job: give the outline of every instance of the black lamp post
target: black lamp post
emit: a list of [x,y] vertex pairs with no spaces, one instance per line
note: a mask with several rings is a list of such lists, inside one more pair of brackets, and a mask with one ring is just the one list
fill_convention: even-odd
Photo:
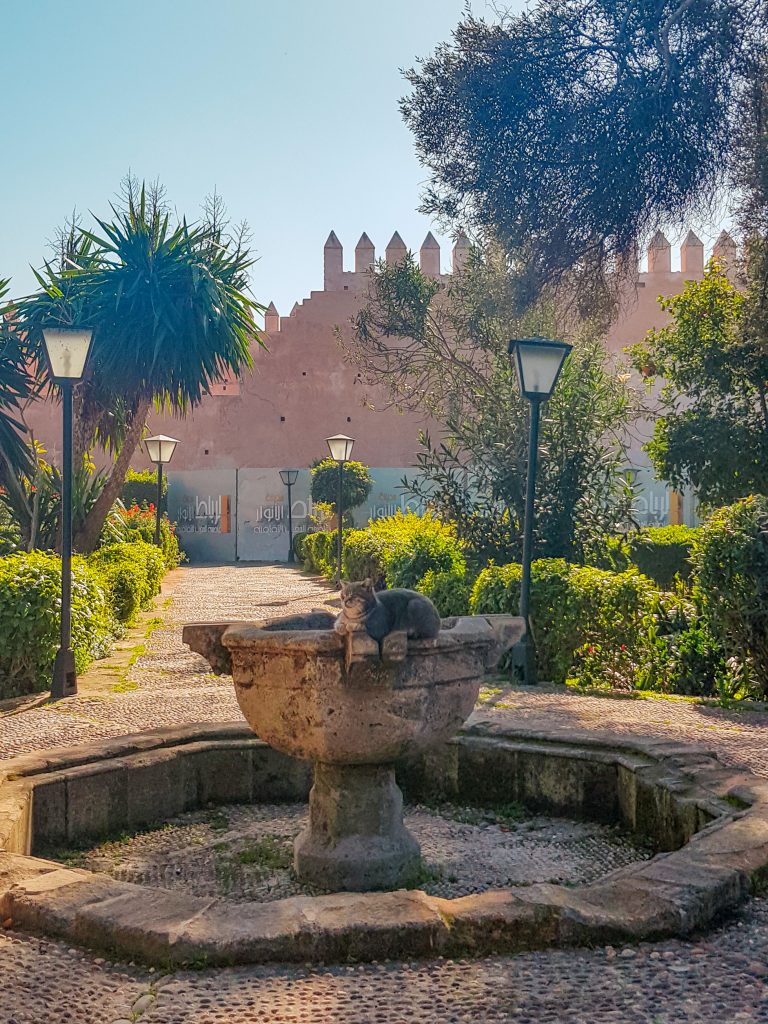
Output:
[[144,444],[149,458],[157,467],[157,494],[154,543],[160,547],[160,531],[161,519],[163,466],[170,462],[179,440],[163,435],[156,435],[145,439]]
[[291,490],[297,479],[299,471],[296,469],[282,469],[279,474],[282,482],[287,488],[289,539],[289,550],[287,562],[292,565],[295,561],[293,544],[292,505]]
[[530,600],[535,491],[541,406],[552,394],[563,366],[572,348],[569,344],[542,338],[533,338],[510,340],[509,353],[515,369],[521,393],[530,403],[530,423],[523,540],[521,592],[519,614],[525,621],[525,631],[520,641],[513,650],[513,669],[525,684],[535,685],[537,681],[535,642],[530,623]]
[[343,523],[343,480],[344,464],[350,459],[355,440],[343,434],[339,434],[326,439],[331,456],[338,464],[338,484],[337,517],[338,526],[337,533],[337,585],[341,587],[342,577]]
[[83,377],[92,339],[92,330],[71,328],[66,329],[53,328],[42,330],[51,379],[61,387],[63,416],[62,441],[62,491],[61,496],[62,552],[60,646],[55,658],[51,691],[52,700],[77,694],[77,682],[74,655],[71,645],[71,567],[72,545],[72,386]]

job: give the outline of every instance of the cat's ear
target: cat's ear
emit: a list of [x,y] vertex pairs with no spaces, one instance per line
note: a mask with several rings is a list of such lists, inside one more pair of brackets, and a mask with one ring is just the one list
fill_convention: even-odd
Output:
[[348,592],[348,583],[342,583],[340,590],[340,596],[343,598],[347,596]]
[[366,590],[373,591],[374,587],[373,581],[369,576],[363,581],[363,585]]

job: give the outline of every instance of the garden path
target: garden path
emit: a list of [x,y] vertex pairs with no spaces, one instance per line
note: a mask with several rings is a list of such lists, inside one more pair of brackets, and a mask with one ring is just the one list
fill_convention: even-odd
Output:
[[[471,1021],[475,1024],[679,1024],[768,1023],[768,901],[759,899],[720,929],[695,941],[646,944],[631,948],[531,953],[509,958],[324,967],[267,967],[181,972],[165,976],[133,966],[118,965],[48,940],[0,931],[0,1021],[4,1024],[252,1024],[410,1024]],[[187,567],[172,574],[165,589],[164,623],[153,631],[119,686],[94,690],[86,684],[81,694],[55,705],[25,704],[0,712],[0,757],[162,726],[240,718],[229,680],[212,677],[205,662],[181,645],[181,624],[191,621],[254,618],[334,604],[334,592],[290,569],[270,566]],[[601,699],[550,689],[504,688],[486,701],[483,709],[533,727],[540,721],[696,740],[717,751],[723,760],[768,777],[768,713],[727,711],[678,701]]]

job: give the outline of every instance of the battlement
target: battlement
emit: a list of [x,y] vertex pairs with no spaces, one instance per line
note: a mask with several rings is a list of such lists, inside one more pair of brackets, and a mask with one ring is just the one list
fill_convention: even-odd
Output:
[[[324,247],[324,291],[353,290],[360,275],[367,273],[376,260],[375,246],[367,233],[363,232],[354,250],[354,271],[344,271],[344,247],[335,232],[331,231]],[[680,271],[672,271],[672,245],[662,231],[657,231],[648,244],[646,252],[648,270],[642,274],[643,278],[661,274],[677,274],[702,276],[705,264],[704,244],[691,229],[679,247]],[[451,251],[451,270],[441,271],[441,248],[430,231],[419,248],[419,265],[423,273],[440,280],[461,269],[472,246],[464,232],[459,233]],[[738,247],[731,235],[723,230],[711,250],[726,266],[735,262]],[[386,264],[393,264],[404,258],[408,249],[399,233],[395,231],[383,252]],[[636,251],[625,257],[624,264],[634,264],[636,274],[640,274],[640,252]]]
[[[335,232],[331,230],[324,247],[324,291],[351,290],[356,283],[356,278],[366,274],[377,260],[375,246],[367,233],[363,232],[354,249],[354,271],[345,271],[343,246]],[[432,233],[428,232],[419,249],[419,266],[423,273],[439,280],[449,275],[441,270],[441,248]],[[387,264],[395,264],[404,258],[409,249],[396,230],[384,249],[384,258]],[[451,253],[451,272],[457,271],[462,265],[470,248],[470,241],[462,231],[457,237]]]
[[[682,280],[701,278],[705,265],[704,242],[690,229],[679,247],[680,269],[672,271],[672,245],[660,229],[651,237],[646,250],[647,270],[640,272],[641,252],[635,247],[620,260],[621,270],[630,273],[639,288],[657,288],[671,294],[680,289]],[[311,293],[311,299],[317,302],[324,293],[363,292],[367,275],[376,262],[376,247],[368,234],[363,232],[354,248],[354,270],[344,270],[344,247],[335,232],[331,231],[323,249],[323,291]],[[463,231],[458,234],[450,253],[450,271],[441,269],[441,247],[430,230],[418,250],[419,267],[424,274],[444,283],[463,267],[471,248],[471,242]],[[736,242],[724,229],[715,242],[711,254],[719,259],[727,271],[735,268],[738,254]],[[396,230],[383,251],[386,264],[393,265],[405,258],[409,248]],[[281,316],[271,302],[265,316],[265,331],[272,334],[281,330],[281,321],[289,319]],[[296,318],[303,304],[295,303],[289,318]]]

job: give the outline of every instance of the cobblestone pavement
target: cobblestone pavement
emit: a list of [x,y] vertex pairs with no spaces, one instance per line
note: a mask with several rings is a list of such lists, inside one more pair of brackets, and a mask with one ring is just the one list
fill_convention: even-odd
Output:
[[[179,815],[156,830],[103,843],[74,855],[67,850],[65,863],[97,872],[104,872],[121,881],[227,900],[269,902],[299,895],[321,895],[329,890],[299,882],[291,873],[293,842],[307,824],[307,803],[220,806]],[[427,871],[420,886],[427,894],[450,899],[513,885],[543,882],[571,885],[591,882],[625,865],[653,856],[650,847],[637,846],[622,829],[602,824],[518,813],[497,815],[491,810],[443,803],[438,810],[420,805],[405,805],[405,824],[420,845]]]
[[[502,1024],[751,1024],[768,1024],[768,901],[759,898],[719,929],[693,941],[646,944],[633,948],[560,951],[481,960],[326,967],[269,967],[180,972],[168,977],[130,965],[118,965],[50,941],[0,931],[0,1024],[331,1024]],[[164,725],[240,718],[229,682],[209,675],[207,664],[180,644],[182,622],[252,618],[324,606],[334,594],[286,567],[193,567],[179,572],[165,626],[150,635],[146,652],[127,672],[134,689],[101,697],[75,697],[55,707],[34,707],[0,715],[0,757]],[[665,735],[704,743],[724,760],[768,777],[768,713],[735,712],[672,701],[618,701],[545,690],[509,689],[495,696],[485,709],[533,727],[540,722],[609,728],[626,734]]]

